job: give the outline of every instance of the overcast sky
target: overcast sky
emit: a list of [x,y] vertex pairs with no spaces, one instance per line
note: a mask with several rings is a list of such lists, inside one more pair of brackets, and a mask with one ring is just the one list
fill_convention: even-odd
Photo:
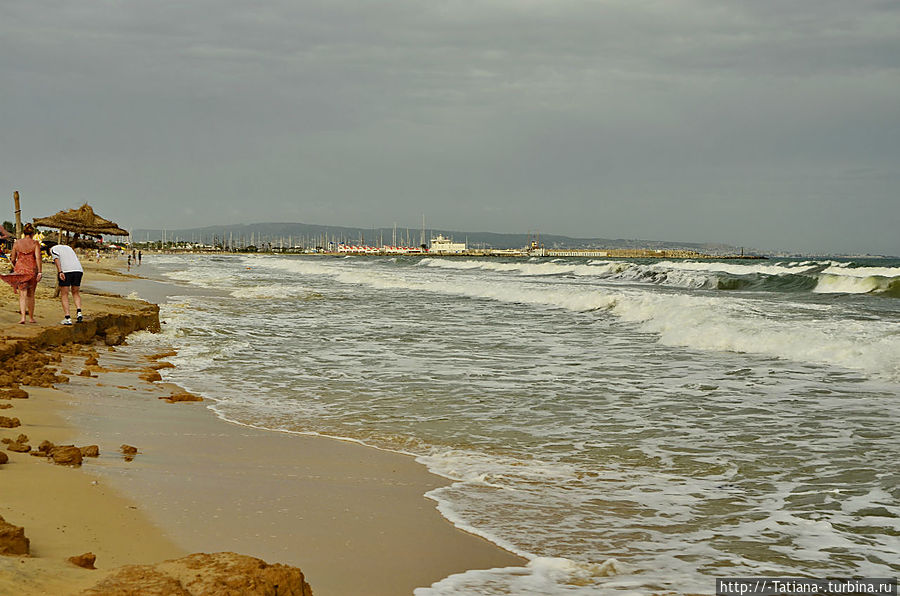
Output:
[[722,242],[765,249],[900,254],[900,3],[896,0],[401,0],[187,1],[1,0],[0,5],[0,190],[10,198],[0,217],[12,218],[12,190],[20,190],[26,220],[90,201],[100,213],[128,228],[173,228],[242,222],[287,221],[335,225],[419,227],[423,212],[432,228],[480,231],[557,233],[579,236]]

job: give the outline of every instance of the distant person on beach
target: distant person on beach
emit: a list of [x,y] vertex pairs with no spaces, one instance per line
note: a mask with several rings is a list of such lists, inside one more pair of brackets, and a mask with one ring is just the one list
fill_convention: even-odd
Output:
[[131,272],[130,271],[132,263],[132,256],[130,253],[127,257],[127,271]]
[[137,256],[137,265],[140,266],[142,257],[142,251],[138,251]]
[[32,224],[28,222],[23,229],[23,238],[16,240],[10,254],[10,261],[14,266],[14,273],[24,276],[15,284],[18,292],[21,317],[20,324],[24,324],[28,314],[30,323],[36,323],[34,318],[35,302],[35,292],[37,284],[42,276],[41,268],[42,268],[40,244],[33,239],[35,230]]
[[69,298],[69,289],[71,288],[72,295],[76,308],[76,322],[82,322],[83,318],[80,291],[80,287],[83,275],[83,268],[74,250],[69,245],[57,244],[50,249],[50,253],[58,272],[60,295],[64,316],[63,325],[73,325],[70,317]]

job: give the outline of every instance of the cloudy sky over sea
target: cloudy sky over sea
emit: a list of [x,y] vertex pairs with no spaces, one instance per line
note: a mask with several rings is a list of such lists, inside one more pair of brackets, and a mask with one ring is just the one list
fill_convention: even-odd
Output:
[[423,212],[440,229],[523,232],[721,242],[767,249],[900,254],[900,4],[894,0],[750,0],[744,1],[668,0],[439,0],[216,2],[4,0],[0,5],[0,182],[3,194],[21,191],[25,218],[44,216],[85,201],[126,227],[182,227],[250,221],[288,221],[351,226],[418,226]]

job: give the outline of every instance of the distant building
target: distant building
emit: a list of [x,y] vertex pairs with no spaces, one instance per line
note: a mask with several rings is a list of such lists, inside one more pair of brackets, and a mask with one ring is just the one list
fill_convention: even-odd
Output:
[[466,243],[455,243],[451,238],[447,238],[439,234],[438,236],[431,239],[431,245],[429,249],[429,253],[444,254],[457,254],[467,252],[467,247]]

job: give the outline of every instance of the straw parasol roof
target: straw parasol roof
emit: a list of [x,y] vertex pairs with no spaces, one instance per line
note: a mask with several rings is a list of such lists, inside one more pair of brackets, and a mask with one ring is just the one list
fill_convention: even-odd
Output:
[[109,235],[122,236],[129,236],[128,232],[113,222],[98,216],[86,202],[80,208],[63,211],[48,217],[34,219],[34,225],[62,230],[89,236]]

